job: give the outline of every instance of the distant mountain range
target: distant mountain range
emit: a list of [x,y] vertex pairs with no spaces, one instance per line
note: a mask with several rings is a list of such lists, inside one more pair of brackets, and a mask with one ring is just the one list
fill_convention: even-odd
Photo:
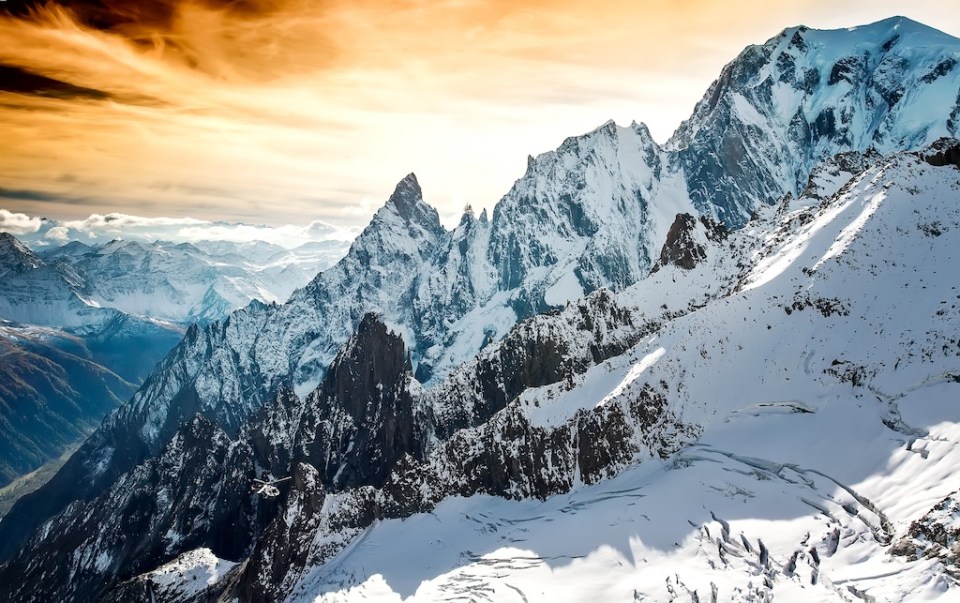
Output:
[[162,357],[179,341],[189,323],[218,320],[254,300],[277,303],[345,253],[345,243],[338,241],[311,243],[290,251],[261,241],[241,244],[221,241],[194,244],[148,243],[116,240],[96,247],[76,242],[34,253],[14,236],[0,232],[0,343],[5,351],[0,357],[0,370],[4,377],[0,391],[0,433],[5,443],[0,450],[0,486],[54,458],[97,426],[104,415],[130,396]]
[[[668,143],[658,146],[642,124],[606,124],[530,161],[526,173],[488,215],[467,213],[452,232],[443,228],[412,174],[405,177],[343,258],[279,305],[253,302],[222,320],[192,326],[127,403],[114,410],[45,488],[22,499],[0,523],[0,595],[12,600],[333,600],[381,597],[438,600],[472,597],[569,600],[768,600],[781,593],[799,600],[933,597],[955,587],[960,565],[952,544],[960,529],[955,493],[960,462],[958,274],[960,242],[960,40],[902,17],[848,30],[788,29],[730,62]],[[250,492],[253,478],[290,477],[275,500]],[[22,273],[42,269],[21,257]]]
[[0,296],[0,316],[26,323],[71,327],[92,326],[90,314],[105,314],[99,309],[110,309],[133,315],[185,325],[219,319],[255,299],[268,303],[283,302],[293,291],[336,262],[345,252],[348,245],[340,241],[313,243],[291,250],[264,242],[238,243],[220,241],[172,244],[160,241],[151,243],[116,240],[94,247],[78,242],[40,251],[30,259],[6,259],[13,244],[11,235],[0,235],[0,267],[12,262],[33,262],[33,269],[19,272],[14,280],[7,280]]

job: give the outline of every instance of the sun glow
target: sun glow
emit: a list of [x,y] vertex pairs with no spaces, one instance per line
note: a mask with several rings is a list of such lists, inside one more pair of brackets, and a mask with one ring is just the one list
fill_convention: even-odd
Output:
[[[450,1],[282,2],[158,1],[147,3],[98,2],[96,11],[86,3],[63,0],[64,5],[39,3],[0,18],[0,207],[33,216],[81,219],[93,213],[125,212],[141,215],[306,224],[318,218],[339,226],[362,227],[404,174],[417,172],[429,203],[437,206],[446,224],[455,223],[464,204],[489,209],[522,173],[528,156],[554,149],[565,137],[591,130],[611,118],[621,123],[645,121],[658,141],[665,142],[726,63],[748,43],[761,43],[788,25],[836,27],[871,21],[903,11],[895,2],[853,2],[841,16],[827,2],[741,3],[739,8],[696,0],[677,2],[560,2]],[[940,3],[915,2],[909,16],[953,32],[960,31],[960,16],[944,15]]]

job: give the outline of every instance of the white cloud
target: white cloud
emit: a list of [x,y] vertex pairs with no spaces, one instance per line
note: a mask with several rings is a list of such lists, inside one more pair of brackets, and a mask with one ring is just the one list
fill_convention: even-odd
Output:
[[237,242],[264,241],[290,249],[312,241],[335,240],[347,241],[353,239],[354,235],[347,231],[319,221],[315,221],[305,227],[290,225],[276,227],[259,225],[211,223],[181,228],[176,233],[177,239],[191,242],[205,240],[215,241],[219,240]]
[[42,224],[42,219],[35,217],[31,217],[21,213],[14,213],[4,209],[0,209],[0,232],[6,232],[15,235],[21,235],[34,233],[38,231]]
[[21,237],[31,245],[62,244],[75,240],[93,244],[112,239],[151,241],[161,240],[175,242],[222,241],[241,242],[264,241],[289,249],[311,242],[328,240],[351,241],[356,233],[316,220],[304,226],[294,225],[273,226],[223,222],[213,222],[191,218],[147,217],[121,213],[93,214],[84,219],[58,223],[0,209],[0,231],[6,231]]
[[191,218],[145,217],[119,213],[110,213],[103,215],[94,213],[84,220],[64,222],[64,226],[81,231],[97,230],[104,231],[120,231],[133,228],[145,228],[163,226],[176,226],[210,224],[206,221]]
[[64,244],[69,242],[69,229],[64,226],[57,226],[48,230],[44,235],[45,238],[60,244]]

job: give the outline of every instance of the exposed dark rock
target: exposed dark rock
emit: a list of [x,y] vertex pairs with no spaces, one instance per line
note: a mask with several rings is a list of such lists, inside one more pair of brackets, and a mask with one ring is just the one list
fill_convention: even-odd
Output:
[[835,113],[833,108],[827,108],[819,114],[811,126],[811,134],[813,138],[828,137],[832,137],[837,134]]
[[[335,556],[360,532],[378,519],[406,517],[414,513],[427,512],[449,495],[469,496],[480,493],[516,499],[535,497],[541,499],[568,491],[579,480],[591,484],[612,475],[645,454],[663,458],[675,452],[679,445],[697,436],[698,430],[684,424],[665,408],[666,397],[647,385],[631,400],[577,412],[574,417],[555,427],[533,426],[519,406],[511,405],[480,426],[460,431],[434,449],[422,464],[409,459],[398,465],[380,490],[366,486],[333,494],[335,502],[324,507],[313,540],[323,544],[309,552],[308,563],[312,566],[321,565]],[[263,591],[271,599],[282,599],[290,585],[273,583]]]
[[839,299],[835,298],[815,298],[811,299],[809,296],[803,295],[796,298],[791,305],[784,306],[785,313],[789,315],[796,311],[802,311],[807,308],[814,308],[820,312],[825,318],[835,315],[844,316],[849,316],[850,311],[846,303]]
[[[426,511],[448,496],[484,493],[514,498],[551,496],[581,482],[594,483],[649,455],[664,457],[697,433],[667,410],[665,386],[645,386],[597,408],[583,409],[556,426],[533,423],[518,396],[530,387],[574,383],[579,372],[634,345],[646,332],[604,289],[549,316],[538,316],[516,327],[498,346],[496,330],[489,330],[484,352],[427,393],[410,380],[411,366],[433,348],[456,344],[450,326],[483,301],[456,277],[471,272],[465,256],[484,245],[492,295],[509,291],[511,307],[522,317],[546,309],[543,282],[528,283],[529,275],[568,259],[551,240],[572,241],[595,234],[599,225],[585,196],[587,167],[607,159],[578,146],[586,142],[617,150],[618,127],[610,123],[589,136],[564,142],[576,170],[559,161],[565,184],[542,192],[536,185],[553,177],[547,173],[530,174],[509,204],[497,205],[492,223],[463,221],[464,229],[491,229],[458,239],[443,230],[412,177],[406,178],[346,259],[269,317],[265,308],[249,308],[257,317],[241,333],[236,326],[244,315],[191,332],[150,383],[154,397],[137,398],[103,428],[61,479],[43,493],[56,500],[18,528],[0,527],[16,537],[10,551],[31,531],[34,535],[7,566],[0,567],[0,596],[24,594],[8,577],[43,583],[41,596],[52,599],[94,598],[195,546],[242,564],[217,594],[272,600],[284,596],[290,570],[325,563],[375,520]],[[666,167],[683,171],[694,206],[729,227],[742,226],[758,209],[793,194],[822,155],[878,133],[848,131],[857,115],[838,106],[809,123],[799,109],[788,125],[773,123],[771,79],[755,82],[781,40],[747,50],[725,69],[666,152],[651,143],[646,150],[670,159]],[[646,271],[652,250],[628,251],[645,242],[640,234],[614,249],[576,257],[574,273],[586,291],[625,269]],[[689,268],[706,258],[706,241],[721,241],[725,228],[684,215],[677,217],[666,260]],[[871,110],[899,102],[894,61],[882,87],[874,87],[855,61],[833,75],[869,94]],[[651,181],[616,198],[606,208],[633,208],[638,227],[647,226],[645,192]],[[389,306],[417,339],[412,351],[367,309]],[[249,493],[250,477],[292,475],[275,501]],[[820,78],[798,71],[785,52],[781,72],[813,94]],[[839,361],[829,372],[841,380],[863,385],[867,370]],[[284,386],[316,377],[322,384],[301,403]],[[811,300],[797,308],[815,307],[825,315],[846,311],[845,306]],[[757,110],[756,124],[743,119],[741,99]],[[429,357],[419,375],[432,378],[431,360],[441,369],[444,358]],[[800,31],[793,34],[791,53],[808,46]],[[554,221],[539,239],[528,232],[549,218]],[[119,543],[116,534],[143,534],[135,544]],[[631,275],[607,284],[615,287],[643,275]],[[33,531],[53,516],[47,533]],[[451,271],[431,281],[429,270]]]
[[658,261],[650,272],[654,273],[668,265],[675,265],[681,268],[689,270],[694,268],[707,258],[706,247],[697,240],[696,234],[702,226],[704,237],[713,242],[719,242],[727,238],[729,231],[724,225],[704,216],[698,220],[689,214],[678,214],[669,230]]
[[953,57],[948,57],[939,62],[931,71],[921,78],[922,83],[931,83],[950,72],[957,64],[957,59]]
[[695,218],[689,214],[677,214],[676,218],[669,230],[658,261],[652,271],[656,272],[662,267],[668,265],[674,265],[688,270],[693,268],[706,258],[706,249],[694,239],[694,234],[697,222]]
[[428,420],[440,439],[448,438],[457,430],[480,424],[495,414],[526,389],[565,381],[606,359],[622,353],[638,341],[643,334],[635,327],[630,313],[619,306],[609,291],[601,290],[571,305],[557,315],[535,317],[517,326],[499,343],[459,370],[440,387],[427,393],[430,400],[451,400],[457,403],[432,405]]
[[935,142],[926,149],[918,153],[918,156],[931,165],[936,167],[953,166],[960,169],[960,140],[955,139],[941,138]]
[[412,377],[409,357],[401,338],[387,329],[372,313],[362,319],[355,335],[338,356],[321,386],[307,397],[296,448],[303,459],[312,463],[320,472],[321,482],[334,489],[369,484],[379,486],[388,475],[394,463],[407,454],[421,455],[421,447],[413,414],[413,402],[407,386]]
[[[480,409],[459,427],[445,422],[446,437],[425,458],[419,438],[427,416],[406,416],[405,421],[414,428],[411,448],[389,448],[385,418],[410,413],[409,366],[401,341],[371,315],[363,320],[357,333],[330,369],[331,378],[309,396],[301,417],[291,413],[289,393],[281,392],[268,412],[243,432],[245,445],[237,446],[230,464],[246,465],[252,473],[254,464],[278,462],[282,457],[284,425],[297,430],[293,480],[288,492],[258,520],[244,519],[253,551],[241,554],[203,538],[194,540],[212,548],[217,555],[246,562],[218,590],[245,599],[272,600],[281,596],[290,585],[283,582],[299,568],[331,557],[374,520],[427,511],[447,496],[483,493],[514,498],[531,496],[541,498],[569,490],[577,478],[590,484],[613,474],[644,451],[663,456],[694,434],[663,408],[665,397],[648,389],[640,392],[634,401],[581,412],[555,429],[533,426],[518,405]],[[542,338],[549,322],[573,330],[557,341],[566,341],[579,370],[614,353],[622,353],[625,344],[619,331],[631,325],[629,315],[617,307],[609,293],[604,291],[553,316],[537,318],[514,330],[514,346],[507,354],[518,370],[510,387],[522,392],[525,380],[556,382],[573,376],[560,365],[529,363],[552,344]],[[464,373],[469,388],[479,392],[475,368]],[[331,535],[318,550],[309,548],[318,532]],[[126,581],[115,593],[129,593],[137,582]],[[337,496],[331,510],[320,513],[328,496]],[[371,427],[365,430],[354,421],[361,414]],[[215,509],[231,507],[230,499],[213,503]],[[493,370],[487,378],[502,379],[505,374]],[[344,449],[337,444],[347,440],[359,443]],[[256,511],[248,506],[242,512],[248,515]],[[341,481],[349,470],[351,482]],[[325,481],[339,493],[327,491]]]
[[795,48],[801,52],[805,52],[808,48],[802,34],[805,29],[801,27],[796,30],[791,38],[790,45],[791,47]]
[[318,471],[311,464],[297,463],[292,473],[293,483],[284,505],[264,531],[239,576],[239,582],[230,589],[243,601],[271,601],[270,591],[273,586],[282,584],[289,575],[299,575],[298,570],[304,568],[309,550],[310,539],[319,526],[325,494]]
[[944,564],[948,573],[955,579],[960,579],[960,499],[957,492],[942,500],[923,516],[912,523],[903,537],[893,545],[890,551],[892,555],[907,557],[911,559],[937,559]]
[[866,69],[864,57],[857,57],[846,57],[841,59],[833,66],[829,75],[827,84],[831,86],[835,85],[842,81],[851,83],[859,77],[858,73]]

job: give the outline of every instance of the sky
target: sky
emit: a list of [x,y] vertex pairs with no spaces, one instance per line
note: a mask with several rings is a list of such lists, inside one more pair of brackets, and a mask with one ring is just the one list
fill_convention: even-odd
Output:
[[553,150],[566,138],[592,130],[608,120],[646,122],[658,143],[666,141],[720,72],[746,45],[764,42],[786,27],[802,24],[817,28],[849,27],[900,14],[960,36],[960,11],[945,10],[942,1],[742,1],[402,0],[64,0],[4,0],[0,14],[0,230],[31,233],[40,216],[81,224],[106,224],[114,213],[128,220],[210,230],[234,222],[327,233],[318,224],[354,232],[363,227],[405,174],[416,172],[426,201],[438,209],[445,224],[455,225],[465,205],[490,209],[523,173],[529,156]]

